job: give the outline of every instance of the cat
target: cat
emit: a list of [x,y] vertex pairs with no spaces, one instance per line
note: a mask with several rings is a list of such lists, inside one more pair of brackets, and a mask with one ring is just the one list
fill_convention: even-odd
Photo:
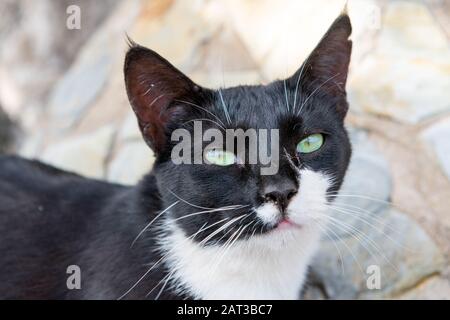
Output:
[[[301,67],[291,77],[264,85],[242,86],[214,90],[200,87],[155,52],[131,41],[124,63],[125,84],[128,96],[144,139],[157,156],[153,168],[136,186],[125,186],[87,178],[39,162],[6,155],[0,157],[0,298],[7,299],[297,299],[303,286],[309,264],[320,243],[321,232],[327,221],[326,209],[341,186],[349,163],[351,147],[344,123],[348,107],[345,88],[351,52],[351,23],[347,13],[342,13],[334,22]],[[228,129],[249,128],[277,129],[279,133],[279,155],[277,174],[261,175],[261,164],[236,163],[234,150],[213,150],[206,164],[175,164],[172,158],[175,145],[172,135],[180,127],[192,133],[194,121],[201,121],[204,128]],[[73,287],[73,276],[78,276],[78,286]]]

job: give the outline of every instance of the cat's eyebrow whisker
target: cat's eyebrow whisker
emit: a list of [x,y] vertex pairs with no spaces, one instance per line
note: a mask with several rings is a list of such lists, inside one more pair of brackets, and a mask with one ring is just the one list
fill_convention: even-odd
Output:
[[220,87],[218,90],[222,105],[224,113],[226,117],[228,124],[231,124],[231,119],[229,114],[228,109],[223,98],[223,97]]
[[182,127],[183,126],[188,123],[190,122],[199,121],[207,121],[211,122],[215,124],[223,130],[226,131],[226,128],[220,124],[218,122],[211,119],[205,118],[199,118],[195,119],[189,120],[183,123],[182,122]]
[[150,221],[141,231],[132,242],[130,246],[130,248],[131,248],[143,233],[162,215],[169,210],[174,206],[180,202],[178,201],[176,201],[169,206],[158,214],[155,218]]
[[184,100],[176,99],[175,100],[175,101],[187,104],[198,108],[208,113],[214,117],[216,118],[216,120],[220,122],[223,126],[224,127],[226,127],[224,123],[222,121],[217,115],[203,107],[198,105],[199,104],[192,103]]
[[293,112],[295,112],[296,108],[296,104],[298,88],[300,82],[302,77],[305,66],[308,64],[309,56],[308,57],[305,61],[302,66],[298,77],[296,83],[295,91],[294,95]]
[[332,76],[326,80],[319,86],[314,90],[313,91],[302,103],[300,107],[298,112],[297,113],[298,116],[302,110],[304,106],[315,93],[320,89],[327,83],[332,80],[338,76],[339,76],[339,73],[336,73],[336,74]]
[[286,102],[286,106],[288,113],[290,110],[290,108],[288,100],[288,96],[287,89],[286,80],[285,78],[283,82],[284,84],[284,89]]

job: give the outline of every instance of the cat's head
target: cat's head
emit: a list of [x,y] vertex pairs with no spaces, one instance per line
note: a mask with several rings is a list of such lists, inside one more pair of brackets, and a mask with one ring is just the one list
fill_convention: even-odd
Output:
[[[128,51],[124,67],[127,92],[144,138],[157,156],[153,171],[165,206],[168,223],[174,224],[197,242],[206,239],[206,243],[223,242],[234,238],[264,237],[267,233],[300,232],[324,217],[327,205],[341,184],[349,162],[351,147],[343,124],[348,107],[345,88],[352,44],[349,39],[351,28],[349,17],[343,13],[335,21],[310,55],[295,73],[288,79],[275,81],[267,85],[243,86],[213,90],[199,86],[155,52],[133,43]],[[214,129],[228,139],[225,129],[260,130],[265,128],[270,139],[258,139],[257,147],[277,145],[270,157],[276,169],[268,174],[262,172],[268,165],[259,161],[252,163],[235,148],[228,148],[225,141],[222,150],[214,147],[201,135],[209,129]],[[189,139],[187,146],[180,153],[180,141]],[[254,147],[247,138],[244,149]],[[180,155],[192,163],[180,163]],[[198,132],[200,123],[202,132]]]

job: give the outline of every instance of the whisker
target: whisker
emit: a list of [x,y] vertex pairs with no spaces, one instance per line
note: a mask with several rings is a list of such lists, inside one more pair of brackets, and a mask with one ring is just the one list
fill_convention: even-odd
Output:
[[227,127],[225,125],[219,117],[212,112],[203,107],[193,103],[183,100],[175,99],[175,101],[176,101],[190,105],[198,108],[208,113],[214,117],[216,118],[216,120],[220,122],[223,126],[223,127]]
[[328,196],[332,196],[336,198],[341,197],[348,197],[359,198],[372,201],[390,205],[392,206],[394,205],[390,202],[385,200],[373,198],[373,197],[362,195],[351,194],[333,193],[329,193],[325,194]]
[[186,121],[183,123],[182,122],[182,126],[183,126],[188,123],[190,122],[199,121],[207,121],[211,122],[215,124],[219,127],[225,131],[227,129],[222,125],[218,123],[218,122],[211,119],[205,118],[196,118],[198,119],[193,119]]
[[[136,287],[148,274],[163,262],[166,257],[171,253],[167,252],[157,261],[137,280],[133,286],[129,289],[122,295],[117,299],[120,300],[124,297]],[[187,238],[190,239],[195,239],[195,238],[199,233],[204,231],[230,218],[225,218],[205,228],[206,223],[194,234]]]
[[173,203],[168,207],[161,212],[145,226],[142,230],[131,243],[130,248],[131,248],[143,233],[162,215],[169,210],[174,206],[180,202],[178,201],[177,201]]
[[286,103],[286,108],[289,113],[290,109],[290,108],[288,100],[288,95],[287,90],[286,79],[284,79],[284,88]]
[[[182,198],[174,192],[171,190],[167,188],[168,193],[169,192],[179,200],[195,208],[207,210],[212,209],[218,209],[220,208],[205,207],[197,205],[194,204]],[[251,205],[246,205],[238,204],[236,205],[231,205],[222,207],[222,208],[226,208],[238,206],[247,207]]]
[[294,95],[293,112],[295,112],[296,108],[296,104],[298,88],[301,78],[303,74],[304,69],[308,62],[309,58],[309,55],[308,57],[304,63],[303,64],[300,71],[299,75],[297,79],[296,84]]
[[222,93],[220,87],[218,90],[222,104],[223,110],[225,115],[227,119],[228,124],[231,124],[231,119],[229,114],[228,109],[224,101]]
[[322,231],[327,238],[331,240],[331,241],[335,247],[339,255],[340,263],[343,276],[345,274],[345,270],[343,261],[343,256],[338,246],[337,245],[336,240],[333,239],[328,233],[326,228],[320,223],[318,219],[313,220],[316,224]]
[[323,83],[314,90],[313,91],[305,100],[301,105],[299,111],[297,113],[298,116],[300,112],[301,112],[303,107],[314,94],[327,83],[339,75],[339,73],[338,73],[324,81]]
[[243,214],[239,216],[235,218],[234,218],[216,230],[209,235],[198,244],[201,246],[207,243],[207,241],[208,241],[216,235],[230,226],[234,223],[248,216],[250,214]]
[[[361,273],[365,274],[364,273],[363,269],[359,261],[351,248],[347,245],[345,241],[342,241],[342,243],[347,249],[350,254],[353,258],[361,272]],[[337,239],[341,240],[339,236],[337,235],[335,231],[331,229],[326,229],[333,234],[336,238]]]
[[[337,223],[338,224],[344,227],[348,230],[349,230],[353,232],[349,234],[361,243],[361,245],[367,250],[370,255],[376,259],[378,264],[379,264],[377,257],[364,243],[368,243],[370,245],[376,250],[378,254],[382,256],[385,261],[392,266],[394,270],[398,272],[398,270],[396,266],[384,255],[382,251],[376,243],[360,230],[355,227],[341,221],[337,219],[332,217],[328,217],[328,219],[331,219],[334,225],[337,226]],[[342,230],[345,231],[347,230]]]
[[[381,229],[380,227],[383,226],[390,229],[394,232],[401,235],[400,231],[396,230],[388,225],[383,225],[383,224],[380,220],[370,216],[366,216],[367,219],[362,218],[357,211],[347,211],[350,209],[335,207],[328,205],[328,208],[342,214],[349,215],[371,227],[390,240],[396,245],[401,248],[409,251],[414,252],[412,249],[402,244],[393,238],[388,234]],[[369,222],[368,219],[372,219],[371,220],[376,222],[380,225],[379,227]]]
[[240,206],[236,207],[225,207],[208,210],[196,212],[182,216],[171,221],[174,222],[188,218],[194,216],[199,215],[204,213],[208,213],[220,211],[225,211],[241,209],[243,207]]

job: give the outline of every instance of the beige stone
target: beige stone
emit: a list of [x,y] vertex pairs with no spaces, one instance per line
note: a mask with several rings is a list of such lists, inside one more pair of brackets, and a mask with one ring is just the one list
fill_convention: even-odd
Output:
[[112,141],[114,133],[114,128],[110,126],[106,126],[88,134],[66,139],[56,144],[52,145],[45,150],[42,155],[38,157],[42,161],[66,170],[75,172],[93,178],[104,178],[104,166],[111,148]]
[[143,142],[130,142],[120,147],[115,157],[112,161],[108,169],[108,174],[107,178],[109,181],[131,185],[135,184],[146,174],[150,172],[155,158],[153,153],[149,147]]
[[395,1],[388,4],[376,48],[360,63],[352,67],[352,74],[349,81],[349,96],[353,109],[393,118],[399,121],[407,123],[416,123],[443,113],[450,112],[450,48],[444,34],[428,10],[426,6],[420,3],[403,1]]
[[427,279],[416,286],[405,292],[400,295],[394,297],[395,299],[416,300],[420,300],[424,299],[429,300],[448,300],[450,296],[450,281],[447,279],[438,276],[434,276],[428,279]]

